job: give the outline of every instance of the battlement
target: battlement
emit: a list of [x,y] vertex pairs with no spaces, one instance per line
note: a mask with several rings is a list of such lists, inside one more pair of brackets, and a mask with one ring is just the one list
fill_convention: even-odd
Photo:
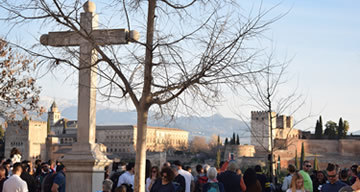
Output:
[[[265,111],[251,111],[251,119],[253,120],[257,120],[262,119],[260,120],[268,119],[269,117],[269,112]],[[275,117],[276,116],[276,112],[271,112],[273,117]]]

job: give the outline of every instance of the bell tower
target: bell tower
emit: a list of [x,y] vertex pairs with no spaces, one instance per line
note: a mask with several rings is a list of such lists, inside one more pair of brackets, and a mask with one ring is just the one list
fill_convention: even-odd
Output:
[[52,104],[48,113],[48,118],[50,125],[51,126],[53,126],[59,119],[60,121],[61,115],[59,111],[55,101]]

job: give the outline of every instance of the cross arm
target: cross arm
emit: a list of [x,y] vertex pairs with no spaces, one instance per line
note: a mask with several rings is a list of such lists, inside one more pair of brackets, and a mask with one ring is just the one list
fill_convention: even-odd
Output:
[[[89,38],[93,40],[96,44],[101,46],[113,44],[126,44],[132,41],[137,41],[139,38],[139,33],[136,31],[129,31],[125,29],[106,29],[102,30],[93,30],[91,33]],[[42,45],[48,45],[56,47],[67,46],[79,46],[81,42],[87,41],[81,35],[76,32],[72,31],[65,31],[63,32],[50,32],[47,34],[41,36],[40,41]]]

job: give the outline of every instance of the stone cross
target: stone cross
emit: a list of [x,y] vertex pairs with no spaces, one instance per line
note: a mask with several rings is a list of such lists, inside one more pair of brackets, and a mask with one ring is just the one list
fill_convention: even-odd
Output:
[[81,13],[80,20],[80,24],[81,28],[80,33],[75,31],[55,32],[48,32],[50,34],[42,35],[40,39],[41,44],[57,47],[70,46],[80,46],[79,82],[78,103],[78,127],[77,142],[80,144],[91,144],[95,143],[96,115],[96,82],[97,68],[95,64],[97,60],[97,53],[94,49],[93,44],[88,40],[90,39],[97,45],[127,44],[132,40],[138,40],[139,34],[135,31],[128,32],[126,29],[115,29],[103,30],[97,29],[98,23],[97,15],[94,13],[95,9],[95,3],[87,1],[84,5],[85,13]]
[[66,186],[67,191],[96,191],[101,190],[101,184],[104,172],[103,166],[110,162],[107,158],[101,151],[99,146],[95,143],[96,129],[96,83],[97,69],[96,65],[97,59],[97,53],[93,45],[105,46],[103,45],[126,44],[139,39],[139,34],[135,31],[129,31],[125,29],[109,29],[105,30],[97,29],[98,25],[98,18],[95,12],[95,3],[88,1],[83,6],[85,12],[81,13],[80,18],[80,31],[49,32],[48,34],[41,36],[40,40],[41,44],[57,47],[80,46],[79,77],[78,104],[78,119],[77,142],[73,144],[71,153],[65,154],[63,161],[66,162],[67,169]]

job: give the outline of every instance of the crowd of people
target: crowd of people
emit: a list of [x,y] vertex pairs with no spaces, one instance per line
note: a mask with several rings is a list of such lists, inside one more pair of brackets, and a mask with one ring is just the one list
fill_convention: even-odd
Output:
[[27,160],[22,161],[11,159],[2,159],[0,165],[0,192],[65,192],[65,166],[59,162],[49,161],[43,162],[40,160],[36,160],[34,167],[32,162]]
[[[180,161],[168,162],[164,163],[161,167],[155,166],[151,166],[151,162],[147,159],[146,166],[146,179],[145,186],[146,192],[275,192],[279,191],[288,192],[346,192],[351,191],[360,192],[360,168],[357,164],[352,166],[348,169],[346,168],[340,169],[339,165],[329,163],[325,171],[316,171],[311,169],[312,167],[310,161],[304,161],[301,171],[296,169],[294,165],[288,165],[288,174],[282,181],[282,185],[277,185],[271,182],[266,174],[263,173],[262,167],[258,165],[248,168],[242,173],[239,165],[236,161],[231,160],[221,163],[220,168],[212,167],[206,164],[202,165],[198,164],[193,172],[191,167],[183,165]],[[59,162],[35,160],[34,166],[31,161],[14,162],[10,159],[7,160],[3,159],[0,164],[0,192],[64,192],[66,183],[65,175],[66,169],[64,165]],[[134,178],[136,166],[132,161],[128,163],[114,163],[112,169],[106,166],[104,178],[102,182],[102,192],[130,192],[134,191]]]
[[[311,169],[312,167],[310,161],[304,161],[302,170],[296,170],[295,166],[290,164],[288,167],[288,175],[283,179],[282,184],[277,185],[271,182],[266,174],[262,170],[261,166],[257,165],[246,169],[244,173],[240,170],[239,164],[235,161],[227,161],[221,164],[221,168],[217,169],[206,164],[202,165],[198,164],[193,172],[191,167],[185,167],[179,161],[167,162],[160,167],[156,166],[151,166],[151,162],[147,160],[146,167],[146,185],[145,183],[146,192],[275,192],[279,191],[290,192],[346,192],[351,191],[360,192],[360,167],[356,165],[351,166],[350,169],[341,169],[335,164],[329,163],[325,171],[316,171]],[[129,163],[127,165],[123,164],[115,165],[111,174],[109,169],[107,169],[103,183],[103,192],[130,192],[134,190],[134,163]]]

